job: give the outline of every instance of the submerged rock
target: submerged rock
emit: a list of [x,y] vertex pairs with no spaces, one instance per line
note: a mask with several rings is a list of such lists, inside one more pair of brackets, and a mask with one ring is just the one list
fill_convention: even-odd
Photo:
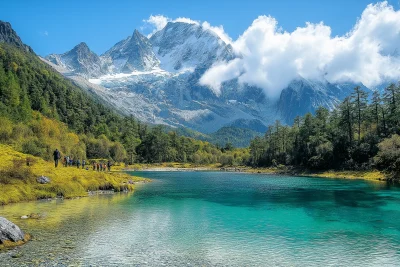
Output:
[[45,176],[41,176],[37,178],[37,182],[41,184],[45,184],[50,183],[50,178],[49,178]]
[[38,219],[42,217],[42,215],[38,213],[32,213],[28,215],[25,215],[21,216],[21,219]]
[[31,213],[29,216],[29,218],[34,219],[39,219],[41,216],[41,214],[35,213]]
[[25,240],[25,235],[21,229],[16,225],[8,220],[2,217],[0,217],[0,244],[2,244],[7,241],[16,242]]

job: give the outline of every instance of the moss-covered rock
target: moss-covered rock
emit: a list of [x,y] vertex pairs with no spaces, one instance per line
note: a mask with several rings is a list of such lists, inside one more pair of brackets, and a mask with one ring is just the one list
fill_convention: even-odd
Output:
[[24,233],[19,227],[10,221],[3,217],[0,217],[0,249],[21,245],[25,243],[30,239],[29,235]]

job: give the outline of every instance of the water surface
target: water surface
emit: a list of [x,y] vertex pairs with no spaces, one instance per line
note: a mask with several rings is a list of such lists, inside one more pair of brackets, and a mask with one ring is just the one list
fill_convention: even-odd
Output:
[[[19,249],[23,257],[16,259],[10,258],[15,251],[0,254],[0,266],[42,265],[125,266],[285,266],[400,266],[400,188],[382,183],[352,180],[293,177],[215,172],[145,172],[134,174],[154,179],[152,183],[138,186],[134,194],[122,194],[91,197],[77,200],[31,202],[0,207],[0,215],[9,218],[34,235],[34,240]],[[38,212],[44,214],[44,218],[37,220],[20,220],[20,215]]]

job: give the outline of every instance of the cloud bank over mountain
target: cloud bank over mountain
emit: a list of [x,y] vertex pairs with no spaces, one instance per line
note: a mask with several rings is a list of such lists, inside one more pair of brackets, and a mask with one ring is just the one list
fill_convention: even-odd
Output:
[[388,81],[398,80],[400,76],[400,12],[396,10],[386,2],[368,5],[351,31],[343,36],[331,36],[331,28],[322,22],[317,24],[308,23],[303,27],[299,27],[292,32],[286,32],[279,28],[277,20],[270,16],[259,16],[252,24],[232,45],[239,58],[226,62],[218,62],[204,74],[200,80],[201,84],[209,86],[218,96],[222,83],[237,78],[239,82],[263,88],[267,95],[273,98],[279,97],[280,92],[293,80],[300,76],[307,79],[326,81],[333,83],[342,82],[362,83],[370,88]]
[[200,25],[206,29],[210,30],[216,34],[219,37],[227,44],[231,44],[232,43],[232,39],[230,38],[228,34],[226,34],[222,25],[218,26],[211,26],[209,22],[205,21],[201,23],[200,21],[193,20],[189,18],[184,17],[180,17],[176,19],[172,19],[164,16],[162,15],[151,15],[148,19],[142,20],[145,24],[143,28],[143,29],[148,28],[153,28],[153,31],[148,35],[149,39],[155,32],[162,30],[165,27],[168,22],[182,22],[184,23]]

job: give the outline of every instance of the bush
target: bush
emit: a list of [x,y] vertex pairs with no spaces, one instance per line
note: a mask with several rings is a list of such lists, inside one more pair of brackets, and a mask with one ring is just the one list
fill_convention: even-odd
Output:
[[30,168],[26,165],[26,160],[22,159],[15,159],[14,158],[12,167],[7,169],[3,170],[0,171],[0,183],[3,184],[8,184],[12,183],[12,180],[15,179],[20,180],[26,182],[35,178]]
[[225,154],[220,157],[220,162],[222,165],[223,166],[231,166],[233,165],[233,161],[234,159],[232,155],[225,155]]
[[12,134],[13,129],[12,124],[12,122],[6,118],[2,117],[0,117],[0,126],[1,124],[0,131],[0,142],[5,143],[3,142],[7,142],[10,138]]
[[37,139],[30,139],[22,144],[22,152],[26,154],[30,154],[36,156],[38,156],[44,158],[48,160],[49,158],[49,156],[47,152],[47,146],[42,142]]
[[396,134],[391,137],[386,139],[381,142],[378,145],[379,150],[377,155],[375,158],[375,163],[378,168],[391,174],[392,178],[396,179],[400,179],[400,136]]

